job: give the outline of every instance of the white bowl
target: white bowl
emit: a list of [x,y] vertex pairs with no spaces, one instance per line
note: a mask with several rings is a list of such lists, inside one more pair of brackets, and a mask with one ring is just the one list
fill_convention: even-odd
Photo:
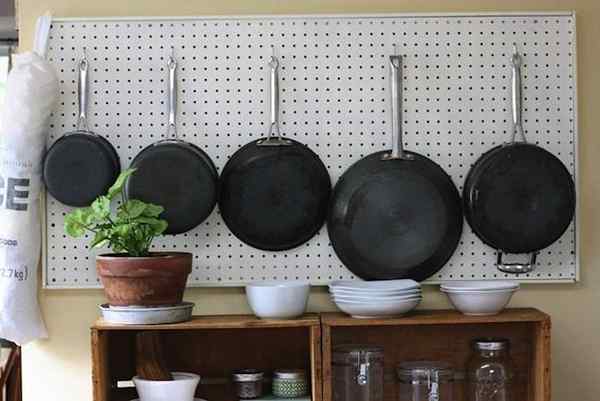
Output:
[[494,315],[500,313],[507,305],[516,289],[511,289],[507,290],[481,291],[457,291],[443,290],[447,295],[450,301],[456,309],[466,315],[477,316],[481,316]]
[[447,282],[441,284],[440,288],[446,290],[474,291],[504,290],[515,289],[519,289],[519,283],[515,282],[507,281],[495,281],[465,281]]
[[305,282],[269,281],[256,282],[246,285],[246,294],[248,302],[255,315],[260,318],[277,319],[292,319],[302,315],[305,311],[308,299],[310,288],[309,284]]
[[412,310],[417,307],[421,300],[421,297],[413,300],[393,302],[367,303],[336,301],[335,302],[339,309],[355,318],[370,318],[385,317],[400,316]]
[[329,288],[332,289],[359,290],[367,292],[381,292],[405,290],[420,288],[420,284],[414,280],[406,279],[400,280],[391,280],[369,281],[363,281],[341,280],[334,281],[329,284]]
[[403,290],[383,292],[352,290],[334,289],[329,290],[330,293],[334,295],[352,296],[373,297],[386,297],[405,296],[410,295],[421,294],[421,289],[417,288],[409,290]]
[[383,297],[355,296],[332,295],[331,298],[335,301],[364,302],[371,303],[390,302],[394,302],[412,300],[418,298],[422,298],[421,293],[404,296]]
[[192,373],[178,372],[172,372],[174,381],[158,381],[141,379],[137,375],[132,379],[136,387],[140,401],[170,401],[174,400],[181,401],[194,401],[194,395],[198,384],[200,380],[200,376]]

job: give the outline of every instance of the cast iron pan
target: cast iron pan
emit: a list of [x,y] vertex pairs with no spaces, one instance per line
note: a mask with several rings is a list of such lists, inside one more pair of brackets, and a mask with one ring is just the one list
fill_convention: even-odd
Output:
[[120,173],[120,163],[118,155],[112,145],[104,138],[88,130],[86,111],[87,103],[87,86],[88,62],[85,56],[79,63],[78,68],[79,72],[78,89],[79,113],[77,130],[65,134],[50,147],[45,155],[43,167],[43,177],[48,192],[56,199],[65,205],[80,207],[89,205],[100,195],[104,195]]
[[459,193],[451,179],[440,166],[423,155],[403,150],[401,122],[401,56],[390,56],[391,72],[393,139],[393,150],[374,153],[353,164],[342,176],[335,187],[328,219],[328,231],[333,248],[343,263],[358,277],[368,280],[379,280],[408,278],[421,281],[431,276],[442,268],[456,249],[462,232],[463,217]]
[[[463,196],[466,219],[477,236],[486,244],[498,250],[497,266],[501,271],[511,273],[526,273],[534,268],[537,253],[559,239],[568,227],[573,218],[575,210],[575,186],[569,171],[558,158],[546,150],[534,144],[515,142],[515,136],[518,132],[524,139],[521,117],[521,100],[520,55],[515,51],[512,60],[513,67],[512,86],[513,126],[512,142],[494,148],[482,155],[469,171],[463,190]],[[503,263],[502,258],[503,253],[530,254],[529,263]]]
[[[174,139],[167,139],[155,143],[142,150],[132,161],[131,167],[136,168],[136,172],[128,180],[125,187],[126,197],[130,199],[138,199],[163,206],[165,210],[160,217],[168,222],[167,234],[177,234],[185,232],[199,225],[210,215],[216,203],[217,196],[218,174],[215,166],[209,156],[198,147],[185,141]],[[175,116],[176,112],[176,60],[171,55],[168,65],[169,72],[168,103],[169,122],[168,127],[168,136],[177,136]]]
[[278,60],[273,56],[269,63],[271,70],[271,125],[268,137],[247,144],[234,153],[225,166],[221,174],[219,205],[221,214],[226,224],[236,237],[255,248],[273,251],[279,251],[293,248],[307,241],[316,234],[325,221],[331,192],[331,181],[325,166],[317,155],[305,145],[297,141],[280,138],[278,126]]

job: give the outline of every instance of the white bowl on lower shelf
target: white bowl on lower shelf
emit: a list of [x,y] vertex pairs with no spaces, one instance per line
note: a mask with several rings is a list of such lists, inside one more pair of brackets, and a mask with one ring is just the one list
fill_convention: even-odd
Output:
[[178,372],[172,372],[174,380],[170,381],[144,380],[136,376],[132,378],[139,396],[140,401],[194,401],[194,395],[197,387],[200,381],[200,376],[192,373]]
[[292,319],[300,316],[305,312],[310,290],[309,282],[266,281],[247,284],[245,289],[248,302],[255,315],[260,318],[269,319]]
[[486,316],[498,314],[507,306],[516,289],[510,289],[508,290],[478,291],[457,291],[441,290],[447,294],[450,301],[456,309],[466,315],[477,316]]

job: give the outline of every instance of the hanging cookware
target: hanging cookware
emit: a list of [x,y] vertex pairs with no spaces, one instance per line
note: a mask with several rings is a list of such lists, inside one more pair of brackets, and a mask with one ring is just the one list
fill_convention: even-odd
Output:
[[[508,273],[527,273],[534,269],[538,252],[558,240],[569,226],[575,211],[575,186],[569,171],[557,157],[541,147],[531,143],[527,143],[522,125],[521,108],[521,80],[520,69],[522,60],[515,47],[512,59],[512,118],[513,128],[511,142],[493,148],[480,157],[472,167],[466,179],[463,191],[463,196],[466,219],[477,236],[486,244],[497,250],[497,267],[502,271]],[[529,261],[525,263],[504,263],[503,258],[504,253],[521,254],[529,253]],[[517,133],[522,137],[523,142],[516,142]]]
[[43,176],[47,191],[56,199],[65,205],[80,207],[89,205],[99,196],[105,194],[120,172],[120,163],[118,155],[113,146],[104,138],[89,130],[87,116],[88,80],[88,71],[89,63],[85,54],[78,64],[78,96],[79,112],[76,131],[66,133],[56,141],[47,151],[44,159]]
[[242,241],[258,249],[277,251],[293,248],[307,241],[317,233],[326,218],[331,189],[331,181],[325,165],[311,149],[298,141],[282,138],[279,131],[279,102],[278,59],[273,55],[269,60],[270,76],[270,128],[268,137],[248,143],[233,154],[222,171],[219,201],[220,212],[226,224],[236,237]]
[[423,155],[403,149],[401,118],[402,99],[401,78],[402,61],[399,55],[390,56],[393,143],[391,151],[376,152],[354,163],[341,177],[335,187],[328,219],[328,230],[332,245],[342,262],[357,276],[367,280],[394,279],[408,278],[421,281],[439,271],[452,255],[458,244],[462,230],[463,219],[459,194],[451,179],[440,166]]
[[128,199],[138,199],[163,206],[165,211],[160,216],[168,222],[167,234],[178,234],[188,231],[202,223],[211,213],[216,203],[217,196],[218,174],[215,166],[209,156],[197,146],[182,140],[178,139],[176,123],[176,72],[177,62],[172,54],[168,61],[168,119],[167,138],[152,144],[141,151],[133,160],[130,166],[137,170],[128,180],[125,187],[125,194]]

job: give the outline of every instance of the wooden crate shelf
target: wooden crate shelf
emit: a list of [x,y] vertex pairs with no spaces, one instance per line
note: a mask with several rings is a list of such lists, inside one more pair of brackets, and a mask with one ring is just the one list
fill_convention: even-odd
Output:
[[197,396],[212,401],[232,401],[236,400],[229,378],[232,371],[241,368],[259,368],[269,372],[277,368],[301,368],[310,373],[312,401],[322,401],[320,320],[317,314],[309,314],[299,319],[290,321],[260,320],[252,316],[198,316],[186,323],[162,325],[113,325],[100,320],[92,327],[92,344],[94,401],[129,401],[137,396],[134,388],[118,388],[117,382],[128,381],[135,375],[135,336],[137,332],[145,330],[161,331],[169,368],[175,371],[193,372],[202,376],[202,382],[197,391]]
[[[430,360],[450,362],[457,371],[463,371],[470,354],[470,340],[479,337],[505,337],[511,341],[511,354],[519,373],[516,386],[518,393],[516,399],[524,401],[550,401],[550,320],[549,316],[535,309],[510,309],[497,316],[477,317],[465,316],[455,311],[442,310],[436,311],[418,311],[409,316],[393,319],[354,319],[342,313],[325,313],[321,315],[323,354],[323,401],[332,401],[332,351],[335,346],[345,344],[366,344],[383,346],[386,377],[384,388],[384,401],[398,401],[395,368],[399,362],[415,360]],[[463,380],[457,380],[455,400],[464,401],[464,384]]]

